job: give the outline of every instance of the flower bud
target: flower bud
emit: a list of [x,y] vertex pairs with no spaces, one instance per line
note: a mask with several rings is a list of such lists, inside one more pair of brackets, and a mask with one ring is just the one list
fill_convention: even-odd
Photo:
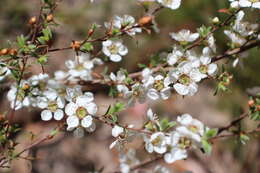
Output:
[[255,103],[254,100],[249,100],[248,102],[248,106],[251,107],[253,107]]
[[218,17],[214,17],[212,20],[213,25],[214,24],[218,24],[220,21]]
[[153,18],[151,17],[153,16],[146,16],[142,17],[140,20],[139,18],[138,24],[141,26],[143,26],[151,23]]
[[92,28],[88,30],[88,37],[92,36],[93,32],[94,34],[94,28],[93,30]]
[[11,49],[9,52],[10,55],[15,56],[17,55],[17,50],[15,49]]
[[80,41],[72,41],[71,46],[72,49],[76,51],[78,51],[80,49],[81,43]]
[[54,19],[53,14],[49,14],[46,18],[47,22],[49,22],[53,21],[53,17]]
[[260,111],[260,105],[255,106],[257,107],[257,111]]
[[28,23],[31,25],[34,25],[36,23],[37,19],[35,16],[33,17],[31,17]]
[[7,55],[9,53],[9,49],[5,48],[0,51],[0,55]]

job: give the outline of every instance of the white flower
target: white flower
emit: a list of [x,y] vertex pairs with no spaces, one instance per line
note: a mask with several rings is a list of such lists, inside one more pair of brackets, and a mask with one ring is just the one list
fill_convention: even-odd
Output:
[[232,28],[235,32],[239,33],[241,36],[246,37],[254,34],[258,27],[258,24],[250,24],[249,22],[245,22],[241,20],[244,18],[245,14],[243,11],[239,11],[236,15],[236,19],[234,24]]
[[87,130],[91,128],[93,128],[93,120],[92,116],[93,116],[96,114],[97,110],[97,106],[93,101],[93,94],[89,92],[87,92],[82,95],[78,96],[74,99],[75,101],[74,103],[73,101],[67,104],[65,108],[65,112],[68,116],[67,120],[66,121],[68,125],[67,130],[71,131],[72,130],[80,126],[86,128]]
[[30,98],[29,98],[28,94],[31,90],[31,87],[29,82],[24,80],[23,79],[20,83],[19,89],[17,91],[17,86],[15,85],[11,86],[11,89],[8,91],[7,96],[8,99],[11,103],[11,108],[14,108],[16,110],[23,108],[21,107],[26,107],[30,106],[31,102]]
[[232,31],[226,30],[224,30],[224,32],[229,38],[233,44],[237,47],[239,47],[243,45],[246,41],[246,39],[244,38]]
[[201,57],[199,58],[198,58],[192,62],[192,66],[195,68],[191,70],[190,75],[196,82],[199,82],[200,80],[205,78],[209,76],[214,76],[217,72],[217,65],[213,63],[211,63],[210,50],[208,47],[206,47],[203,49],[203,53]]
[[170,146],[171,150],[164,155],[164,160],[168,163],[172,163],[178,160],[181,160],[187,158],[187,153],[186,149],[190,148],[192,144],[189,138],[188,138],[184,135],[176,131],[173,131],[170,135],[170,137],[168,141],[167,139],[167,144]]
[[136,101],[138,101],[140,103],[144,103],[146,99],[146,89],[143,85],[139,83],[136,83],[130,87],[132,88],[127,92],[126,91],[125,96],[128,100],[128,105],[130,106],[134,106]]
[[213,35],[214,34],[210,34],[207,38],[208,45],[215,54],[216,52],[216,48],[215,39]]
[[97,58],[90,59],[90,54],[86,53],[83,53],[78,56],[76,56],[74,61],[70,60],[66,61],[65,64],[68,69],[69,69],[68,74],[68,80],[73,81],[82,80],[87,81],[92,80],[92,76],[91,74],[94,67],[94,65],[100,65],[104,63],[99,59]]
[[197,84],[194,82],[198,82],[200,79],[200,74],[199,72],[195,73],[192,70],[193,68],[191,63],[189,62],[184,62],[178,65],[177,69],[175,69],[171,70],[169,74],[172,78],[174,78],[178,80],[173,86],[177,93],[181,95],[187,95],[191,96],[193,95],[197,92],[198,88]]
[[258,0],[239,0],[239,3],[240,7],[250,7],[260,9],[260,1]]
[[120,83],[124,82],[125,78],[126,80],[126,74],[125,76],[124,72],[120,71],[118,71],[116,75],[114,73],[110,73],[110,79],[115,82]]
[[173,39],[181,43],[182,44],[187,44],[188,42],[192,42],[199,38],[199,34],[197,33],[191,33],[190,30],[183,29],[177,33],[170,33],[170,35],[172,38]]
[[181,126],[177,127],[176,129],[179,133],[192,139],[196,142],[198,143],[201,142],[201,138],[204,134],[204,127],[203,123],[202,123],[198,120],[192,118],[191,115],[187,114],[183,114],[182,116],[177,117],[177,122],[180,123]]
[[162,98],[161,99],[165,100],[169,98],[171,94],[169,85],[173,82],[172,78],[168,77],[164,77],[164,76],[160,74],[153,76],[151,72],[152,71],[147,68],[143,70],[143,81],[142,79],[143,84],[147,89],[148,87],[147,94],[147,95],[150,99],[155,100]]
[[[28,79],[28,83],[29,81],[33,86],[40,85],[46,85],[49,79],[49,75],[45,73],[43,73],[45,74],[41,73],[37,75],[34,75]],[[46,88],[41,89],[43,90]]]
[[125,56],[128,52],[127,46],[126,48],[122,43],[123,42],[117,41],[108,40],[103,42],[102,43],[103,46],[102,50],[105,55],[109,57],[111,61],[116,62],[120,62],[122,60],[122,56]]
[[112,27],[116,29],[123,29],[127,34],[132,36],[136,34],[137,33],[141,32],[143,30],[139,27],[137,27],[137,23],[135,23],[135,21],[134,17],[133,17],[129,15],[125,15],[121,17],[119,16],[115,16],[113,20],[111,21],[113,22],[107,22],[105,23],[105,27],[109,29],[111,28],[111,23],[112,25]]
[[7,76],[11,73],[11,72],[7,66],[6,68],[6,64],[1,62],[0,60],[0,81],[1,81]]
[[184,55],[184,52],[180,50],[180,48],[176,46],[174,46],[172,52],[167,55],[167,62],[169,65],[173,65],[177,63]]
[[82,87],[78,85],[77,85],[72,88],[66,88],[66,95],[65,97],[67,101],[72,102],[72,101],[75,102],[76,98],[81,95],[83,94],[81,89]]
[[174,10],[179,8],[181,4],[181,0],[158,0],[156,1],[166,7],[170,8]]
[[170,152],[165,154],[164,157],[165,162],[169,164],[170,164],[178,160],[182,160],[187,158],[187,151],[183,149],[177,148],[173,148]]
[[124,128],[121,127],[117,125],[115,125],[112,130],[112,135],[113,137],[117,137],[124,132]]
[[56,120],[60,120],[64,117],[64,113],[62,109],[63,109],[65,105],[65,100],[61,97],[57,95],[59,94],[55,91],[53,90],[49,90],[44,92],[43,97],[38,97],[37,100],[37,106],[42,109],[44,109],[41,113],[41,119],[44,121],[48,121],[52,119],[53,118]]
[[155,152],[161,154],[165,153],[167,149],[167,145],[166,140],[167,142],[166,135],[165,137],[164,133],[160,132],[155,132],[157,133],[152,134],[149,140],[145,139],[146,144],[145,145],[146,150],[150,153]]

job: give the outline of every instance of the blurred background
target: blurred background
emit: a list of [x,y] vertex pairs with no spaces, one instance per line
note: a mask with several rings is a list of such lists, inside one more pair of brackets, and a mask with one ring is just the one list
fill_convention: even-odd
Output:
[[[247,106],[248,96],[246,90],[260,85],[259,69],[260,65],[259,50],[254,49],[249,51],[247,55],[236,68],[231,68],[232,61],[224,61],[220,63],[227,63],[228,69],[233,75],[233,80],[231,85],[232,93],[223,93],[213,96],[217,83],[210,81],[205,81],[200,84],[199,91],[196,96],[183,98],[176,95],[165,101],[150,103],[157,114],[175,120],[177,116],[183,113],[189,113],[203,122],[210,127],[219,127],[227,125],[231,120],[248,110]],[[7,170],[0,170],[0,172],[25,173],[31,172],[36,173],[84,173],[104,167],[104,173],[118,170],[118,159],[119,153],[114,149],[109,151],[109,146],[114,140],[111,136],[111,128],[97,123],[98,127],[95,133],[87,134],[82,138],[75,138],[71,133],[60,133],[57,138],[36,147],[28,153],[35,159],[33,161],[19,160],[13,162],[11,169]],[[216,11],[229,6],[228,0],[183,0],[181,7],[177,10],[164,9],[159,12],[155,19],[160,30],[159,34],[152,32],[150,35],[146,33],[137,35],[132,39],[123,36],[124,43],[129,48],[129,54],[125,56],[121,64],[110,64],[110,71],[115,71],[120,67],[126,68],[130,72],[140,71],[136,63],[147,64],[152,55],[169,49],[173,43],[169,36],[169,32],[175,32],[181,29],[189,29],[194,32],[202,25],[209,25],[212,18],[216,16],[222,19],[227,16]],[[137,19],[145,15],[143,7],[134,0],[95,0],[94,4],[86,0],[62,0],[54,14],[55,20],[60,25],[54,29],[55,42],[53,47],[66,47],[74,40],[82,40],[86,35],[88,30],[93,22],[102,25],[105,21],[109,21],[114,15],[121,15],[128,14],[133,16]],[[212,155],[208,156],[199,151],[190,151],[188,159],[184,161],[178,161],[173,164],[165,166],[175,173],[185,173],[189,172],[198,173],[260,173],[260,140],[252,137],[247,145],[242,145],[235,139],[221,139],[214,142]],[[14,41],[18,35],[28,33],[27,21],[38,14],[40,6],[39,0],[0,0],[0,47],[6,47],[8,40]],[[43,136],[55,126],[55,122],[41,122],[38,110],[25,108],[16,112],[15,122],[20,124],[23,129],[17,136],[17,141],[21,143],[17,149],[22,149],[29,144],[32,133],[39,137]],[[120,114],[120,122],[133,124],[139,128],[145,120],[148,104],[140,104],[126,110]],[[73,59],[75,55],[72,50],[51,53],[46,70],[51,76],[54,70],[66,70],[63,62],[68,59]],[[96,101],[99,106],[99,114],[104,113],[109,105],[113,103],[113,99],[106,97],[109,89],[99,86],[90,86],[86,89],[94,89]],[[228,39],[222,35],[222,29],[215,34],[219,53],[227,49],[226,43]],[[136,148],[138,158],[145,160],[147,156],[139,139],[126,146]],[[9,104],[6,100],[6,90],[0,92],[0,107],[1,113],[9,109]],[[254,128],[255,124],[247,119],[242,125],[245,130]],[[42,72],[37,64],[30,67],[32,73],[37,74]],[[260,15],[254,14],[246,17],[254,22]],[[100,49],[100,44],[96,44],[95,49]],[[102,35],[101,29],[96,35]],[[148,170],[154,166],[152,165],[148,168],[143,168]],[[103,71],[102,67],[96,71]]]

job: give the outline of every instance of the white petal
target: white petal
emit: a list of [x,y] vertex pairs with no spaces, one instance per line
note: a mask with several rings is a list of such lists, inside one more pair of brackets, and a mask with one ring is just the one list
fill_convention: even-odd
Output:
[[84,117],[81,121],[81,125],[86,128],[88,128],[92,125],[93,119],[92,117],[88,115],[89,116]]
[[114,62],[119,62],[123,59],[122,58],[120,55],[114,54],[110,56],[110,60]]
[[95,103],[91,102],[89,103],[85,106],[85,107],[90,115],[95,115],[97,111],[97,105]]
[[173,86],[177,93],[181,95],[186,95],[190,92],[189,91],[188,87],[179,83],[175,84],[173,85],[175,86]]
[[112,136],[117,137],[122,133],[124,132],[124,128],[121,127],[117,125],[115,125],[112,130]]
[[94,100],[94,97],[92,93],[91,92],[88,92],[84,93],[84,95],[77,97],[76,102],[76,104],[80,106],[84,106]]
[[71,102],[70,103],[66,105],[65,109],[65,113],[70,116],[74,115],[78,107],[75,103]]
[[57,109],[54,113],[54,119],[56,120],[60,120],[64,117],[64,113],[61,109]]
[[213,63],[209,65],[208,68],[208,73],[210,76],[214,76],[217,72],[217,68],[218,68],[216,64]]
[[52,112],[49,110],[43,110],[41,113],[41,119],[44,121],[48,121],[52,119]]
[[165,100],[169,98],[171,94],[170,87],[169,87],[162,89],[160,92],[161,97],[164,101]]
[[186,150],[184,150],[177,148],[173,148],[171,152],[164,155],[164,159],[168,164],[169,162],[169,164],[174,162],[178,160],[181,160],[187,158],[187,154]]
[[150,99],[155,100],[159,99],[160,96],[158,91],[155,89],[152,88],[148,90],[147,95]]
[[74,116],[68,116],[67,120],[66,121],[69,129],[72,128],[74,128],[78,126],[79,125],[79,121],[78,117]]
[[125,56],[128,52],[128,51],[127,47],[126,47],[122,45],[119,47],[119,54],[123,56]]
[[252,4],[250,1],[246,0],[239,0],[239,5],[242,7],[250,7]]

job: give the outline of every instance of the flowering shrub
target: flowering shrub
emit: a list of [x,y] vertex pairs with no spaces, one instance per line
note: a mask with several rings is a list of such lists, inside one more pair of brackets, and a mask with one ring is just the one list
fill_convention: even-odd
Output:
[[[219,10],[226,14],[226,19],[221,20],[217,17],[213,17],[211,26],[200,26],[195,33],[187,29],[182,29],[177,32],[171,32],[168,36],[172,39],[173,43],[163,55],[155,58],[148,64],[138,64],[142,70],[132,73],[122,68],[115,72],[108,73],[109,63],[118,63],[125,60],[131,50],[123,40],[126,36],[131,39],[138,34],[144,34],[153,32],[158,33],[155,16],[164,8],[168,8],[172,10],[181,9],[182,0],[138,0],[149,11],[138,19],[129,15],[115,16],[109,21],[105,22],[103,26],[103,36],[96,38],[95,33],[102,27],[94,23],[89,30],[85,39],[78,41],[73,41],[67,47],[59,48],[53,48],[51,43],[53,39],[53,29],[56,25],[54,16],[56,7],[60,4],[57,0],[43,0],[39,16],[30,18],[29,23],[31,32],[27,35],[19,35],[10,47],[0,49],[0,77],[1,85],[7,85],[8,89],[6,97],[10,103],[10,111],[5,114],[1,109],[0,126],[0,145],[1,150],[0,167],[6,168],[13,160],[19,158],[24,152],[45,141],[54,138],[60,132],[72,133],[76,137],[82,137],[86,133],[95,133],[97,122],[111,126],[111,134],[115,139],[108,148],[117,148],[120,153],[118,171],[123,173],[138,172],[140,168],[158,160],[162,160],[169,164],[179,160],[188,159],[189,150],[200,150],[204,153],[210,154],[214,140],[224,137],[233,136],[239,136],[242,143],[246,143],[249,139],[248,134],[259,133],[260,107],[259,94],[252,96],[249,101],[249,111],[233,121],[227,126],[216,128],[209,127],[199,120],[184,112],[172,121],[162,118],[162,115],[153,113],[152,108],[148,108],[145,122],[140,129],[133,125],[120,123],[118,115],[122,111],[139,103],[149,103],[170,99],[173,95],[190,96],[195,97],[200,87],[200,83],[205,80],[213,80],[217,82],[216,93],[228,91],[232,75],[220,68],[220,59],[231,59],[234,69],[245,52],[260,45],[259,24],[246,21],[245,16],[249,13],[259,13],[260,4],[259,0],[230,0],[230,7]],[[12,122],[16,112],[23,108],[40,110],[39,115],[42,121],[57,121],[58,127],[45,137],[33,143],[20,152],[14,152],[16,148],[14,134],[21,130]],[[75,52],[75,58],[65,62],[66,71],[59,70],[51,74],[47,74],[44,68],[49,62],[49,53],[67,50]],[[109,87],[108,96],[116,100],[114,104],[106,107],[106,113],[99,115],[100,104],[95,100],[95,93],[83,86],[98,84]],[[228,131],[246,117],[250,117],[259,126],[250,131],[231,132],[223,136],[224,131]],[[142,139],[147,155],[153,157],[144,163],[137,157],[134,149],[125,146],[133,140],[139,140]],[[220,53],[215,36],[216,31],[220,31],[222,35],[229,39],[226,51]],[[32,61],[42,67],[42,73],[28,76],[29,67]],[[165,173],[170,172],[167,168],[157,165],[151,172],[156,173],[160,172]],[[100,74],[94,70],[99,67],[106,69]]]

